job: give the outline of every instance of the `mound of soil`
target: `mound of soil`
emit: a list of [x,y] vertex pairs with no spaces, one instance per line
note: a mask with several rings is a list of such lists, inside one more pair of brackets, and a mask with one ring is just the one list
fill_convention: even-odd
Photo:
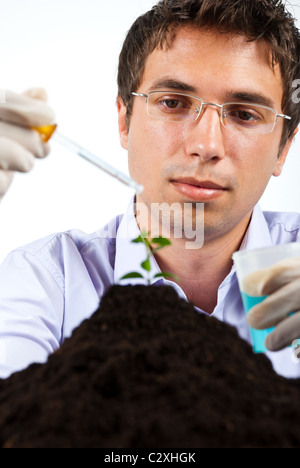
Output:
[[191,305],[179,299],[173,289],[164,287],[116,287],[111,289],[104,298],[99,309],[92,318],[84,322],[63,345],[44,365],[33,365],[0,384],[0,447],[87,447],[120,448],[189,448],[212,447],[300,447],[300,382],[287,380],[275,374],[268,359],[262,355],[254,355],[250,346],[239,338],[235,329],[214,319],[198,314]]

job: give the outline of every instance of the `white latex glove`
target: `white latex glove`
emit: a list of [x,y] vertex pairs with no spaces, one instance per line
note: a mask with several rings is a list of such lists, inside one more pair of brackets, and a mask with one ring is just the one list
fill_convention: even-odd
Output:
[[[278,351],[290,345],[296,340],[300,338],[300,258],[291,258],[278,263],[271,268],[259,271],[250,275],[244,280],[243,287],[243,291],[251,296],[270,296],[265,300],[253,308],[248,315],[247,319],[250,326],[255,329],[267,329],[274,326],[277,328],[267,338],[265,345],[271,351]],[[291,313],[295,313],[294,315],[290,316]]]
[[31,170],[34,164],[35,158],[44,158],[49,152],[49,146],[42,142],[38,133],[30,128],[48,125],[54,121],[55,116],[53,111],[45,102],[47,99],[45,91],[41,89],[30,89],[22,95],[5,90],[3,94],[5,98],[5,102],[0,102],[0,200],[10,186],[14,172],[27,172]]

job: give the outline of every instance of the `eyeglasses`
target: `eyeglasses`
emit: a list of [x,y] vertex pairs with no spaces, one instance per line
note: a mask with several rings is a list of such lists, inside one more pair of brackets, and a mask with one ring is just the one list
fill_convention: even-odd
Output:
[[275,110],[263,105],[241,102],[230,102],[222,105],[204,102],[201,98],[192,95],[166,91],[155,91],[148,94],[132,93],[133,96],[146,98],[147,108],[148,115],[155,119],[167,122],[179,122],[184,123],[195,122],[199,120],[203,114],[204,106],[216,106],[220,111],[220,120],[223,126],[229,130],[262,135],[272,133],[279,118],[291,120],[290,116],[280,114]]

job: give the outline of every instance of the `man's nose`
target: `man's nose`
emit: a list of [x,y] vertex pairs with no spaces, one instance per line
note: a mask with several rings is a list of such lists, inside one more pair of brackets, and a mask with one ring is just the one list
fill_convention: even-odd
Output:
[[202,158],[204,162],[211,160],[217,161],[218,160],[224,158],[225,154],[224,137],[224,128],[221,122],[220,115],[220,109],[217,107],[204,106],[201,114],[197,120],[187,127],[186,132],[186,152],[188,156],[193,156]]

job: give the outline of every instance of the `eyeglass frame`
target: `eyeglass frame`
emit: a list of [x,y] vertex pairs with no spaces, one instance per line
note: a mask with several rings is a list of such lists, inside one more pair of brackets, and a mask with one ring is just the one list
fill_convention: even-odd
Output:
[[[204,106],[213,106],[218,108],[221,110],[220,115],[220,120],[224,128],[231,129],[224,124],[223,117],[223,110],[224,106],[233,104],[240,105],[247,105],[251,104],[270,111],[275,114],[275,118],[273,127],[271,131],[265,134],[271,134],[274,130],[279,118],[282,118],[288,120],[292,120],[292,117],[284,114],[279,113],[274,109],[264,105],[254,103],[242,102],[231,102],[225,103],[221,105],[214,103],[209,102],[205,102],[202,98],[190,94],[171,91],[163,91],[165,90],[159,91],[151,91],[149,94],[132,92],[133,96],[146,98],[148,106],[148,100],[150,95],[158,93],[168,93],[177,96],[183,96],[192,98],[197,100],[201,102],[201,108],[193,122],[197,122],[197,120],[201,117]],[[251,132],[244,131],[239,129],[238,131],[251,134]],[[181,121],[171,121],[170,119],[169,123],[177,123]],[[149,113],[147,114],[151,117]]]

